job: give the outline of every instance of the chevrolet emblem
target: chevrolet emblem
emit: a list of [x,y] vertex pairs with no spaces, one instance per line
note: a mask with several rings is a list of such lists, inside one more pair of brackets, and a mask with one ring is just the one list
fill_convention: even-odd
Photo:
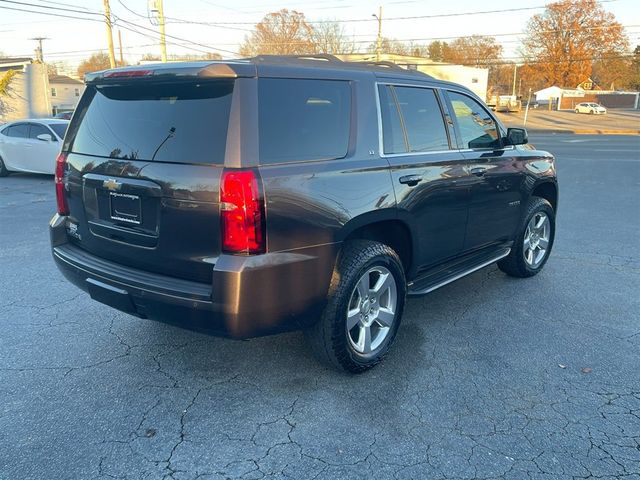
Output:
[[122,185],[121,183],[114,179],[109,179],[104,181],[103,182],[103,187],[104,187],[109,190],[113,191],[118,190],[120,189]]

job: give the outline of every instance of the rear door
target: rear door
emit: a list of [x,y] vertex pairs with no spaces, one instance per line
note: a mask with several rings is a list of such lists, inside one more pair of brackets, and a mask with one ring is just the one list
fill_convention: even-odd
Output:
[[467,159],[458,151],[443,105],[436,89],[425,86],[379,84],[379,92],[382,132],[382,152],[390,164],[399,211],[416,230],[417,236],[416,254],[419,267],[426,267],[442,262],[459,254],[462,250],[467,222],[469,195],[469,175],[466,168]]
[[463,92],[448,90],[447,94],[452,115],[454,119],[461,147],[470,173],[471,193],[469,208],[469,217],[464,250],[469,251],[502,243],[512,238],[520,220],[523,194],[522,182],[524,178],[517,150],[511,146],[505,148],[502,145],[500,129],[497,122],[481,103]]
[[220,251],[219,216],[219,182],[224,162],[234,80],[197,80],[168,83],[153,81],[127,81],[113,85],[90,85],[81,99],[65,140],[64,150],[68,152],[69,178],[68,204],[70,208],[72,241],[92,254],[123,264],[176,277],[206,282],[211,280],[213,266]]

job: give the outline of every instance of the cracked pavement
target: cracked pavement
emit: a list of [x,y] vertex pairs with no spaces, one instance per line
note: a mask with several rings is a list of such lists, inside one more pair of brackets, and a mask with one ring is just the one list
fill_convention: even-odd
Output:
[[556,153],[561,184],[559,228],[554,252],[543,273],[527,280],[507,278],[494,265],[421,298],[409,300],[393,350],[382,364],[363,375],[351,376],[324,369],[311,356],[299,332],[238,342],[220,339],[129,316],[94,302],[62,278],[50,258],[47,223],[55,207],[52,177],[16,175],[0,179],[0,457],[0,480],[29,479],[370,479],[640,479],[640,137],[532,135],[532,143]]

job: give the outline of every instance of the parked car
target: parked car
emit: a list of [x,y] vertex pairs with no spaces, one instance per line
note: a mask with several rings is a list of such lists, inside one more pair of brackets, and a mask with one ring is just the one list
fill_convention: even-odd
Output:
[[514,277],[529,277],[541,272],[553,246],[558,193],[553,155],[530,146],[524,129],[504,127],[470,89],[387,64],[342,62],[330,56],[311,58],[265,56],[243,61],[176,63],[130,67],[87,74],[87,85],[65,139],[56,170],[57,212],[49,224],[53,257],[63,274],[97,301],[134,315],[240,339],[302,328],[315,354],[329,365],[355,373],[374,366],[390,348],[400,324],[406,296],[423,295],[497,261],[501,270]]
[[606,108],[596,103],[586,102],[575,105],[575,113],[598,114],[606,114],[607,111]]
[[64,112],[60,112],[55,115],[54,116],[53,118],[63,119],[70,120],[73,114],[73,111],[66,111]]
[[52,174],[55,172],[56,158],[61,149],[62,142],[69,122],[65,120],[55,119],[35,119],[31,120],[24,120],[8,123],[0,127],[0,177],[5,176],[12,172],[22,172]]

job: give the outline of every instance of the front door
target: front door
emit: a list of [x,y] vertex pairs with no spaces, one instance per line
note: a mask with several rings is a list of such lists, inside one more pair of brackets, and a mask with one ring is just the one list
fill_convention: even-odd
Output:
[[463,93],[455,91],[448,91],[449,104],[458,134],[461,149],[467,161],[467,166],[472,179],[467,232],[463,250],[468,251],[503,243],[513,238],[521,216],[522,186],[523,176],[519,168],[517,151],[513,146],[503,147],[498,124],[488,111],[477,100]]

